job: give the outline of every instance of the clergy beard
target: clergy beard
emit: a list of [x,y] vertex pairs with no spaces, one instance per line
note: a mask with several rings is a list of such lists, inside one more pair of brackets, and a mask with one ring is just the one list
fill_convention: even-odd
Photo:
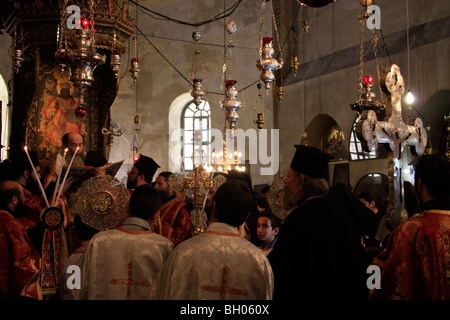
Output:
[[137,176],[132,180],[131,181],[129,176],[128,175],[127,184],[127,189],[135,189],[137,185],[137,178],[138,178]]
[[161,190],[159,190],[161,197],[161,198],[163,202],[168,198],[169,198],[170,194],[170,192],[168,188],[167,189]]
[[284,186],[283,205],[284,209],[289,210],[293,209],[297,205],[301,198],[300,196],[287,186]]

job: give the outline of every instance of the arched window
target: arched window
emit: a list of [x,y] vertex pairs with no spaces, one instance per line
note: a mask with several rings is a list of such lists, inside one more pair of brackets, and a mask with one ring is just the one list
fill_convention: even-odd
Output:
[[[211,116],[209,103],[205,101],[197,109],[196,105],[191,102],[187,103],[184,108],[181,115],[181,127],[184,131],[182,154],[185,170],[193,170],[194,166],[192,159],[193,151],[201,148],[204,152],[204,156],[206,157],[210,154]],[[198,141],[198,145],[194,143],[194,136],[199,137],[201,133],[201,141]]]
[[381,158],[386,158],[386,151],[383,146],[379,144],[378,150],[367,152],[363,150],[361,141],[358,138],[356,132],[356,124],[360,119],[360,115],[358,115],[355,120],[353,124],[352,129],[350,134],[349,147],[350,160],[363,160]]

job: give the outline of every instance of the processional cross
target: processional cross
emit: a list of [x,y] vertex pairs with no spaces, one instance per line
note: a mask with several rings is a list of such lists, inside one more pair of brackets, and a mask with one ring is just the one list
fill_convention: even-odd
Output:
[[[361,119],[356,125],[357,136],[363,145],[363,149],[368,152],[377,150],[378,143],[388,143],[393,153],[393,170],[389,170],[389,175],[390,185],[390,205],[394,204],[396,210],[398,213],[403,205],[402,187],[403,187],[401,171],[402,167],[401,152],[405,146],[410,146],[413,154],[420,156],[424,153],[428,137],[427,132],[423,125],[423,121],[419,118],[415,118],[414,125],[406,125],[403,121],[402,117],[401,98],[404,93],[404,84],[400,69],[397,65],[392,64],[390,69],[385,70],[381,79],[380,84],[383,91],[387,96],[386,113],[387,117],[387,121],[378,121],[375,111],[371,110],[366,110],[362,112]],[[392,191],[394,194],[392,198]]]

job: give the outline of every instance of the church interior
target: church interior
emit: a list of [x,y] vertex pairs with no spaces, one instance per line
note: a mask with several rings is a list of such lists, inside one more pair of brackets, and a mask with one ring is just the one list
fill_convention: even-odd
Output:
[[[399,66],[406,87],[402,99],[402,120],[408,125],[420,117],[428,134],[425,151],[448,155],[449,75],[449,7],[441,1],[372,1],[377,10],[368,14],[364,1],[351,0],[319,1],[276,0],[272,1],[198,1],[97,1],[93,2],[73,1],[94,26],[94,47],[98,56],[91,56],[89,79],[74,79],[73,75],[82,71],[73,58],[69,63],[60,54],[68,42],[77,56],[73,35],[77,29],[71,29],[62,20],[72,21],[77,17],[62,10],[72,4],[61,1],[3,1],[0,49],[4,58],[0,63],[0,99],[2,104],[1,159],[8,159],[8,148],[17,148],[27,144],[29,149],[37,151],[44,166],[50,154],[56,152],[63,134],[73,129],[84,134],[87,149],[101,151],[109,162],[125,160],[116,177],[124,181],[136,154],[150,155],[164,170],[180,173],[193,170],[194,130],[203,131],[200,147],[207,166],[214,163],[211,131],[224,133],[231,128],[223,102],[227,100],[225,80],[235,80],[236,99],[239,103],[233,129],[241,129],[245,136],[238,161],[250,175],[254,186],[269,185],[286,174],[296,144],[315,146],[332,154],[328,183],[346,182],[353,189],[370,181],[385,181],[388,175],[388,144],[381,143],[371,152],[364,151],[355,131],[360,112],[351,106],[362,99],[365,76],[372,76],[373,84],[370,94],[374,102],[386,107],[386,95],[380,87],[381,74],[393,64]],[[46,107],[64,91],[68,95],[65,128],[49,122]],[[265,70],[256,67],[264,45],[263,38],[271,38],[273,64]],[[404,179],[411,181],[414,157],[407,147],[403,151]],[[194,81],[200,77],[200,109],[193,104]],[[406,102],[407,91],[414,95],[414,103]],[[271,74],[263,82],[263,71]],[[81,114],[74,111],[81,105]]]
[[[120,186],[124,200],[130,195],[127,184],[138,160],[151,161],[156,171],[153,183],[160,172],[176,172],[182,181],[170,180],[175,185],[193,189],[193,225],[200,234],[205,224],[199,208],[205,209],[208,190],[198,199],[200,175],[212,181],[219,173],[244,172],[250,177],[254,195],[262,196],[263,190],[269,189],[269,203],[276,215],[283,215],[278,198],[292,167],[293,156],[299,146],[316,147],[330,158],[325,179],[330,187],[344,184],[353,195],[371,191],[391,208],[399,208],[405,200],[405,182],[414,183],[415,166],[422,155],[436,154],[448,159],[450,154],[450,7],[446,1],[392,0],[123,0],[1,0],[0,27],[0,114],[1,162],[7,162],[13,152],[20,150],[33,151],[39,159],[42,175],[49,171],[53,160],[62,153],[63,138],[67,133],[76,132],[82,136],[85,151],[98,151],[114,169],[114,177],[124,184]],[[223,269],[223,279],[228,279],[228,266]],[[53,193],[54,199],[59,183],[58,179]],[[130,261],[128,281],[132,279]]]

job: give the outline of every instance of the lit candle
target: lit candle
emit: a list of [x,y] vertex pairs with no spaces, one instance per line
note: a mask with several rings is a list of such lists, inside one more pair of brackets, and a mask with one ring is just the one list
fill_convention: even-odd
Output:
[[66,180],[69,172],[70,170],[70,168],[79,149],[79,147],[77,147],[74,153],[67,169],[63,180],[61,184],[60,189],[56,198],[55,203],[57,203],[58,199],[59,199]]
[[64,153],[63,159],[61,164],[59,173],[57,179],[56,184],[53,195],[52,202],[52,206],[53,206],[57,205],[56,201],[56,197],[58,186],[59,188],[59,183],[62,172],[63,167],[65,162],[65,158],[68,151],[68,148],[65,148]]
[[26,145],[24,148],[24,149],[30,163],[34,173],[35,173],[41,192],[46,203],[47,207],[50,207],[49,203],[43,188],[38,175],[31,159],[28,152],[27,147]]

